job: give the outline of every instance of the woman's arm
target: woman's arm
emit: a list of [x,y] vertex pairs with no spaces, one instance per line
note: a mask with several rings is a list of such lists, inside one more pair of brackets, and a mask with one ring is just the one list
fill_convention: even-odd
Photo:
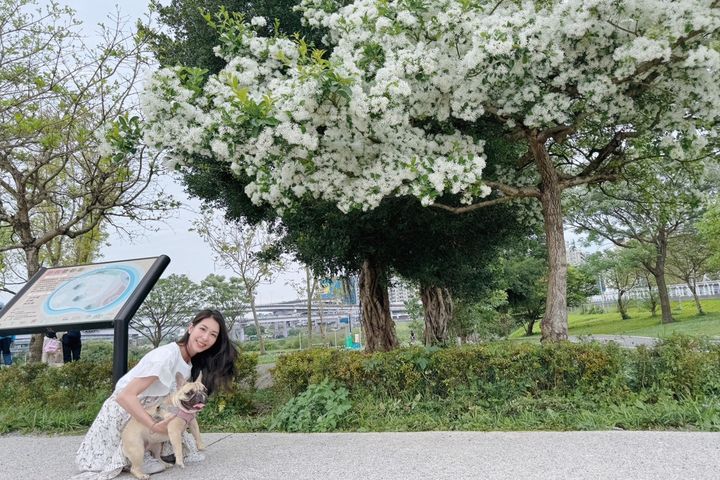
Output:
[[157,376],[144,377],[135,378],[129,382],[127,386],[120,391],[116,397],[116,402],[134,418],[153,432],[167,434],[167,421],[156,422],[147,412],[137,397],[157,380]]

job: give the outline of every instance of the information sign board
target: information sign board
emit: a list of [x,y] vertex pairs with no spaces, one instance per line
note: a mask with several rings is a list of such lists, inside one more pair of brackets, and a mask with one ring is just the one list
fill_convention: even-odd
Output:
[[64,267],[41,268],[0,312],[0,335],[44,332],[48,328],[60,331],[110,327],[115,328],[114,347],[114,375],[116,381],[127,369],[127,346],[129,322],[169,263],[169,256],[162,256]]

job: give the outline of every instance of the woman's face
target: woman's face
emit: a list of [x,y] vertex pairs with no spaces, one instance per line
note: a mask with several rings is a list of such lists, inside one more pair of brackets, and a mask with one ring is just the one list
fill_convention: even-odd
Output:
[[208,317],[195,324],[191,324],[189,328],[188,327],[189,337],[186,346],[188,353],[191,357],[212,347],[217,340],[220,330],[218,322],[213,317]]

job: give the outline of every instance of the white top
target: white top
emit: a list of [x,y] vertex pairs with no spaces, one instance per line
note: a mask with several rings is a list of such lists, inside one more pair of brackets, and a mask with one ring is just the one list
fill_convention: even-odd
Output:
[[192,365],[184,361],[178,344],[173,342],[157,348],[149,352],[140,360],[138,364],[118,380],[115,389],[116,394],[128,385],[132,379],[154,376],[159,377],[140,396],[165,396],[176,390],[176,374],[181,374],[186,380],[190,378]]

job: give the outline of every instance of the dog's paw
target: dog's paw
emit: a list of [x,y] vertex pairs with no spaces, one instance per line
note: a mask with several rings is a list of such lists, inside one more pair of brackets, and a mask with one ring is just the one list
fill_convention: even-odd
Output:
[[136,478],[139,480],[149,480],[150,476],[141,471],[131,469],[130,473]]

